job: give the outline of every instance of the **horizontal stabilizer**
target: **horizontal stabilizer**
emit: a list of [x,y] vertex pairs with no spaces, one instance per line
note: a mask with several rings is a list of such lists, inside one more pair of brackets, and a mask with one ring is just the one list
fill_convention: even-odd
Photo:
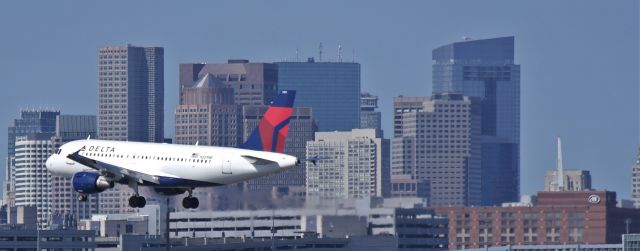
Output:
[[269,160],[252,156],[244,155],[241,156],[246,159],[253,165],[267,165],[271,164],[276,163],[276,162]]
[[312,164],[313,166],[317,166],[316,165],[319,160],[326,160],[330,158],[324,157],[318,157],[317,155],[312,157],[311,157],[301,160],[300,163],[304,163],[308,162]]

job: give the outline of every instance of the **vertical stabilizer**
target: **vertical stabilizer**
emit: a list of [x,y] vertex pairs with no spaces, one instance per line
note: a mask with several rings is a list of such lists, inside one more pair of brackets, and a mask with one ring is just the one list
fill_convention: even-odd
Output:
[[261,151],[277,152],[282,153],[284,152],[285,141],[288,133],[290,117],[293,111],[293,105],[296,92],[291,90],[284,90],[279,92],[274,102],[269,107],[257,127],[252,133],[246,142],[241,145],[240,148]]

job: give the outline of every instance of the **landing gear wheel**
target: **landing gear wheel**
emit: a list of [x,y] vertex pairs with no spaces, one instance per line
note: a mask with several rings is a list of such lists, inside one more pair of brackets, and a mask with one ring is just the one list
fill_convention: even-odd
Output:
[[146,199],[142,196],[138,196],[139,198],[138,207],[141,208],[145,207],[146,203]]
[[88,196],[85,194],[79,194],[77,197],[78,201],[82,202],[86,202],[88,200]]
[[182,204],[184,208],[189,209],[193,209],[198,208],[199,204],[199,200],[197,198],[193,197],[185,197],[183,200]]
[[192,209],[195,209],[199,207],[199,200],[197,198],[193,197],[192,198]]
[[129,198],[129,205],[134,208],[143,208],[146,204],[146,200],[143,196],[135,195]]

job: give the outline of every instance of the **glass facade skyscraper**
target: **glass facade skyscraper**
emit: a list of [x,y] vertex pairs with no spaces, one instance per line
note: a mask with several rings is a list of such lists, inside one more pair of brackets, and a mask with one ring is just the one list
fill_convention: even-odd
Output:
[[125,46],[105,47],[99,49],[99,105],[98,128],[99,138],[105,140],[135,141],[146,142],[162,142],[164,138],[164,49],[160,47],[139,47],[129,45]]
[[351,131],[352,129],[360,127],[360,63],[332,62],[315,62],[311,58],[306,62],[282,62],[276,63],[278,66],[278,89],[285,90],[289,89],[297,91],[295,106],[300,107],[310,107],[313,109],[314,117],[318,125],[318,131]]
[[10,156],[14,155],[16,136],[25,136],[34,133],[54,133],[56,129],[56,118],[60,113],[59,111],[45,110],[24,110],[20,112],[20,118],[15,119],[13,126],[8,127],[8,155]]
[[96,137],[97,131],[97,117],[94,115],[59,115],[56,120],[56,136],[61,137],[64,142],[69,142],[75,140],[85,139],[88,137]]
[[482,152],[482,205],[495,205],[504,202],[517,201],[519,194],[519,153],[520,131],[520,66],[514,63],[514,37],[501,37],[497,38],[478,40],[468,40],[445,45],[432,51],[433,67],[433,93],[459,93],[467,96],[480,98],[482,103],[482,138],[481,142]]
[[382,132],[381,112],[377,111],[378,105],[378,96],[372,95],[368,93],[362,93],[360,99],[360,108],[361,106],[360,115],[360,128],[366,129],[367,128],[373,128]]

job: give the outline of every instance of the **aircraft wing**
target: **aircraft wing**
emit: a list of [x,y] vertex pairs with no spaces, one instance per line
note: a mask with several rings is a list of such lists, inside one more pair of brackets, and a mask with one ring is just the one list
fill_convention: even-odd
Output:
[[86,157],[79,154],[80,150],[77,151],[69,155],[66,157],[86,166],[90,167],[99,171],[114,175],[118,179],[126,177],[135,180],[139,183],[143,183],[143,181],[152,182],[150,183],[159,184],[159,178],[156,176],[134,171],[118,166],[107,163]]

